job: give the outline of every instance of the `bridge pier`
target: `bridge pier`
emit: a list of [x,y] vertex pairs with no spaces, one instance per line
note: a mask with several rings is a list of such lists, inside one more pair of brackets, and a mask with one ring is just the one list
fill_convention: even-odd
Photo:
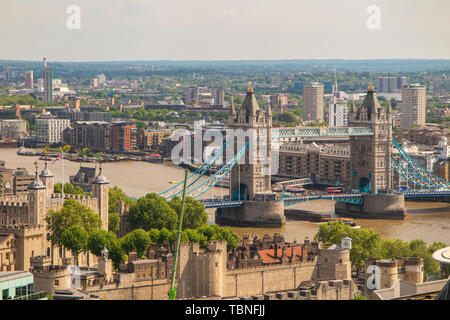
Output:
[[342,202],[335,202],[335,214],[341,216],[368,219],[387,219],[400,220],[405,218],[407,214],[404,199],[404,194],[379,194],[375,195],[369,194],[365,194],[363,197],[363,206],[359,205]]
[[284,201],[244,201],[244,205],[236,208],[217,208],[215,215],[215,223],[221,225],[248,227],[266,227],[277,228],[281,227],[287,222],[284,213]]

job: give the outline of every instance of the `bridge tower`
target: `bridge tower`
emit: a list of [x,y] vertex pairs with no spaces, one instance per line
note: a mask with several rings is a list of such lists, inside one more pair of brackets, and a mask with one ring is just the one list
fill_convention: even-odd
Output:
[[349,113],[349,125],[371,127],[373,131],[373,136],[350,136],[351,179],[350,188],[362,192],[376,194],[380,192],[389,192],[392,188],[391,156],[392,152],[392,110],[389,102],[387,110],[381,107],[375,93],[372,84],[368,89],[367,94],[360,108],[356,110],[354,103]]
[[391,165],[392,143],[392,111],[389,103],[386,111],[381,107],[371,84],[361,106],[357,111],[354,104],[349,113],[349,126],[356,126],[372,127],[373,135],[369,136],[350,136],[350,161],[351,179],[350,186],[351,190],[364,193],[362,205],[358,205],[340,202],[335,203],[335,214],[344,216],[368,218],[397,219],[403,219],[406,215],[406,209],[404,203],[404,194],[392,193],[392,172]]
[[[272,116],[270,104],[265,111],[260,108],[254,95],[253,88],[249,86],[246,96],[241,107],[236,111],[232,104],[229,120],[229,128],[233,130],[232,139],[229,143],[230,147],[237,152],[250,140],[250,144],[242,158],[233,168],[230,173],[230,199],[244,201],[244,206],[237,208],[218,208],[216,212],[216,223],[245,226],[280,227],[285,223],[284,208],[284,202],[276,200],[276,195],[271,189],[271,162],[272,153],[271,149],[272,133]],[[227,155],[229,150],[227,146]]]
[[[266,111],[262,110],[259,106],[253,92],[253,88],[250,86],[241,108],[236,112],[233,105],[229,119],[229,128],[234,131],[233,142],[229,145],[237,152],[241,149],[244,144],[244,136],[245,142],[251,140],[251,134],[255,135],[256,142],[258,148],[267,148],[260,154],[254,152],[251,158],[250,154],[253,150],[249,146],[243,156],[243,163],[239,162],[235,165],[231,171],[230,186],[230,199],[235,200],[254,200],[258,193],[271,193],[271,177],[270,173],[271,165],[271,137],[272,115],[269,103]],[[261,135],[265,135],[265,139],[259,140]],[[267,159],[263,159],[264,155],[267,155]],[[267,142],[262,145],[261,141]],[[238,141],[241,137],[240,145]]]

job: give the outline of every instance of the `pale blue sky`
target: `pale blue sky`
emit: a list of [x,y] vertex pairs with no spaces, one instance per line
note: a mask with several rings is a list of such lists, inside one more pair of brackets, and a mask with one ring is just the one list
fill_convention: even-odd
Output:
[[[123,60],[184,60],[287,59],[329,59],[439,58],[450,59],[450,0],[260,0],[44,0],[0,0],[0,59],[39,60],[45,55],[51,61],[100,61]],[[67,6],[77,4],[81,10],[81,30],[67,30]],[[374,4],[381,8],[381,30],[369,30],[366,26],[368,16],[365,9]]]

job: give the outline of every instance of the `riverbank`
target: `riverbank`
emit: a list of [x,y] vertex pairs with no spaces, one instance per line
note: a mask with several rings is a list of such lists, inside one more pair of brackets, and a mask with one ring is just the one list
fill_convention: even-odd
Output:
[[[369,228],[386,238],[399,238],[405,241],[409,241],[418,238],[424,239],[429,244],[435,241],[442,241],[450,245],[450,203],[428,202],[412,202],[406,201],[408,214],[405,220],[381,220],[355,219],[356,224],[364,228]],[[103,163],[103,173],[110,182],[110,187],[118,186],[131,197],[138,198],[148,193],[158,193],[174,185],[170,181],[181,181],[184,177],[185,172],[183,168],[170,162],[158,163],[150,163],[142,161],[121,161]],[[251,233],[261,236],[278,232],[283,234],[287,241],[302,241],[306,235],[311,239],[318,231],[320,223],[315,222],[295,220],[288,218],[286,225],[282,228],[233,228],[238,234]],[[35,170],[34,163],[40,156],[25,157],[17,155],[17,148],[0,149],[0,160],[5,160],[8,168],[25,168],[32,174]],[[288,207],[289,210],[300,210],[328,215],[334,215],[334,201],[328,200],[316,200],[296,204]],[[49,163],[49,169],[55,176],[55,182],[62,182],[62,161],[58,161],[53,164]],[[74,162],[66,161],[64,170],[66,183],[70,175],[75,175],[81,164]],[[230,194],[228,189],[214,187],[202,196],[205,198],[212,198],[216,196],[224,196]],[[208,209],[209,222],[214,223],[214,209]],[[42,169],[43,163],[39,161],[39,168]],[[201,177],[200,181],[205,181],[207,177]],[[94,164],[86,164],[86,166],[94,166]]]

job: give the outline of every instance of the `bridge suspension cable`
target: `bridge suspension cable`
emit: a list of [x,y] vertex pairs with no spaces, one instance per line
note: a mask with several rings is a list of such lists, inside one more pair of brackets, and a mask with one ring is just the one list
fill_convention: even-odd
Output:
[[[197,174],[199,175],[196,179],[187,186],[188,188],[196,182],[208,171],[225,149],[229,141],[230,140],[227,140],[220,150],[217,153],[201,166],[194,172],[188,176],[188,180],[192,177]],[[178,184],[163,191],[158,194],[160,196],[170,191],[172,191],[171,195],[164,197],[172,197],[181,193],[183,188],[182,189],[182,185],[184,181],[180,181]],[[208,165],[208,167],[204,167]]]
[[[412,168],[418,175],[418,176],[414,174],[415,177],[420,177],[420,179],[428,185],[433,184],[437,187],[444,188],[450,188],[450,183],[438,177],[421,166],[418,162],[408,155],[408,153],[402,149],[402,148],[393,138],[392,140],[395,147],[399,152],[402,158],[407,162],[408,166]],[[409,170],[402,168],[410,174],[413,174]],[[429,188],[432,186],[426,186]],[[413,182],[415,181],[410,181]]]
[[[211,177],[207,180],[198,186],[188,192],[189,193],[193,192],[199,188],[198,192],[192,197],[197,198],[202,195],[216,185],[220,181],[227,176],[227,175],[242,156],[245,152],[248,147],[250,142],[248,141],[244,147],[225,165],[219,170]],[[230,187],[231,189],[231,184]]]

